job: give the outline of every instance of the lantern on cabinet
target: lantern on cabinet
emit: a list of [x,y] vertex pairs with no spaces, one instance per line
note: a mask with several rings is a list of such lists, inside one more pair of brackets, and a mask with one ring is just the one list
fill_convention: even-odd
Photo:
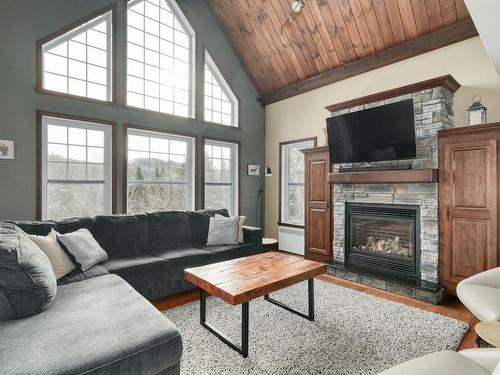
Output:
[[467,110],[468,114],[467,119],[468,117],[468,125],[485,124],[487,120],[486,113],[487,109],[481,102],[481,98],[477,95],[472,98],[472,104]]

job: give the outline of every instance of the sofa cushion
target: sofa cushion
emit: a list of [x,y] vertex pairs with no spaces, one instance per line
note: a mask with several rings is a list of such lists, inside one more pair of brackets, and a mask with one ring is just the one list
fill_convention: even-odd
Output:
[[242,243],[244,244],[231,245],[209,246],[205,246],[201,247],[201,249],[209,251],[213,254],[213,262],[218,262],[238,258],[257,254],[255,247],[250,243]]
[[[40,313],[48,308],[52,303],[56,294],[56,279],[48,258],[29,238],[27,234],[12,223],[0,223],[0,289],[5,295],[0,301],[0,310],[4,308],[15,312],[17,318],[22,318]],[[5,306],[6,302],[10,305]]]
[[99,244],[85,227],[74,232],[63,234],[57,236],[59,242],[72,257],[82,271],[86,271],[92,267],[107,260],[108,256],[106,252]]
[[188,215],[185,211],[167,211],[163,212],[158,212],[148,213],[150,224],[149,237],[150,235],[150,247],[151,251],[161,250],[167,248],[176,248],[181,247],[182,244],[189,244],[191,241],[191,227]]
[[117,258],[109,259],[101,265],[111,273],[120,276],[132,286],[137,291],[145,297],[151,300],[165,296],[166,282],[165,280],[169,271],[168,261],[162,258],[145,255],[125,258]]
[[134,214],[130,215],[113,215],[99,216],[95,217],[95,225],[93,231],[94,237],[101,246],[108,254],[110,258],[115,257],[126,256],[147,253],[149,249],[149,221],[146,214]]
[[219,210],[207,210],[191,211],[187,212],[190,221],[191,229],[192,241],[191,243],[196,246],[202,246],[206,245],[208,236],[210,217],[213,217],[217,214],[227,217],[229,217],[228,209],[223,209]]
[[9,223],[13,223],[21,229],[26,233],[32,235],[36,235],[45,236],[50,233],[51,229],[55,227],[56,222],[52,220],[48,220],[44,221],[8,221]]
[[58,232],[62,234],[69,233],[76,231],[80,229],[86,229],[92,232],[94,225],[94,219],[90,217],[81,217],[75,218],[66,219],[59,221],[55,222],[55,228]]
[[105,268],[100,265],[96,265],[89,269],[90,270],[83,271],[79,269],[75,269],[68,274],[57,280],[58,285],[64,285],[76,282],[94,278],[100,276],[110,274]]
[[162,251],[158,251],[153,254],[156,256],[168,260],[168,272],[171,273],[188,268],[193,267],[204,265],[212,262],[212,253],[209,251],[197,248],[182,248],[178,249],[169,249]]
[[0,362],[2,366],[1,372],[7,374],[31,374],[35,368],[38,374],[89,374],[93,375],[116,374],[157,374],[179,364],[182,352],[182,340],[177,328],[172,323],[122,279],[115,275],[108,275],[59,287],[58,294],[53,306],[43,313],[24,320],[0,323]]
[[67,274],[76,268],[76,266],[58,242],[57,239],[58,232],[53,229],[47,236],[29,235],[29,237],[46,255],[50,262],[57,280]]

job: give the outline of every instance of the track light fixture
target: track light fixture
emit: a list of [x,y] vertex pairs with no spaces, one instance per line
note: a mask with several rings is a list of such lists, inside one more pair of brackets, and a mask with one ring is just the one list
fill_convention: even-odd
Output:
[[286,24],[295,20],[296,14],[300,12],[305,5],[305,0],[297,0],[292,2],[289,13],[285,22],[281,25],[280,29],[280,33],[283,33],[283,29]]

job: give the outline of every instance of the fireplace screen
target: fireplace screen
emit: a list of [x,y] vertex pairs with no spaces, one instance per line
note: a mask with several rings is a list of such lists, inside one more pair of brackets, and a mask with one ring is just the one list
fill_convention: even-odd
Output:
[[365,216],[360,215],[352,218],[351,226],[352,230],[352,250],[360,252],[367,252],[385,255],[412,258],[414,254],[414,240],[415,236],[414,229],[414,220],[403,218],[384,218]]
[[406,205],[380,204],[346,203],[346,218],[345,261],[347,266],[352,266],[366,270],[371,273],[387,275],[394,279],[417,280],[419,276],[419,260],[420,256],[419,243],[420,234],[419,219],[419,207]]

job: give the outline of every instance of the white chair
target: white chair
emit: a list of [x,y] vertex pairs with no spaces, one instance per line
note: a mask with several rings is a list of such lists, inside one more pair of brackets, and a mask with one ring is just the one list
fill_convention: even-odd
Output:
[[500,375],[500,349],[494,348],[485,348],[483,349],[468,349],[460,352],[448,351],[443,351],[430,354],[408,361],[397,366],[379,373],[379,375]]
[[463,304],[481,321],[500,321],[500,267],[498,267],[472,276],[460,282],[457,286],[457,295]]

